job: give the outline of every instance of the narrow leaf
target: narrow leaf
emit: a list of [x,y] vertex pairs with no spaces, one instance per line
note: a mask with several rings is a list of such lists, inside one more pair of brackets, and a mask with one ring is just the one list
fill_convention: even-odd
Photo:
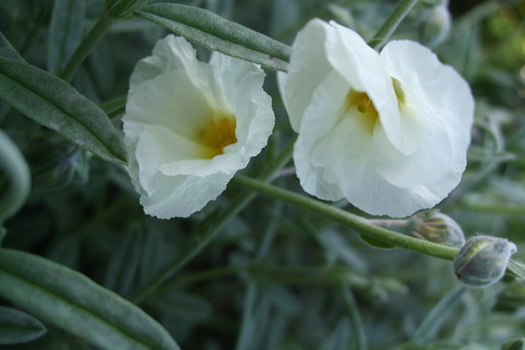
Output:
[[508,266],[507,274],[521,280],[525,280],[525,264],[522,263],[514,260],[510,260]]
[[14,309],[0,306],[0,344],[4,345],[28,342],[42,336],[48,331],[43,324],[33,317],[21,311]]
[[0,31],[0,56],[16,60],[23,61],[25,61],[24,60],[16,50],[5,37]]
[[464,286],[460,286],[445,296],[431,311],[413,335],[411,340],[415,343],[419,342],[423,343],[431,339],[432,335],[440,328],[448,313],[458,302],[467,289]]
[[292,48],[286,45],[234,22],[229,21],[211,12],[200,8],[178,4],[167,3],[165,4],[154,4],[143,7],[134,13],[145,19],[158,24],[197,44],[222,53],[256,63],[274,70],[286,71]]
[[0,57],[0,96],[20,112],[38,123],[58,132],[67,139],[108,161],[124,164],[126,159],[126,151],[121,137],[104,112],[95,104],[80,94],[67,83],[53,75],[31,65],[11,59]]
[[0,295],[5,298],[23,307],[36,316],[54,323],[58,326],[103,349],[112,350],[116,349],[153,350],[179,350],[178,346],[165,329],[135,305],[123,299],[116,294],[98,285],[80,273],[40,257],[26,253],[7,249],[0,249]]
[[82,39],[84,24],[86,4],[86,0],[56,0],[54,4],[52,16],[49,30],[48,43],[48,70],[53,73],[58,73],[63,69],[65,64],[71,57],[76,48],[78,47]]
[[[16,145],[9,138],[4,132],[0,130],[0,175],[5,176],[4,180],[8,180],[4,184],[7,188],[0,188],[0,227],[3,225],[4,221],[16,213],[26,201],[30,191],[30,170],[24,158]],[[0,244],[2,236],[0,234]]]

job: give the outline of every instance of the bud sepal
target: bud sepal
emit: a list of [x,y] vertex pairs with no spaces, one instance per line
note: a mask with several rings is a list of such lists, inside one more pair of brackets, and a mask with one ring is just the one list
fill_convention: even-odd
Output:
[[511,256],[517,251],[516,245],[506,239],[502,238],[481,235],[470,238],[460,249],[453,262],[456,275],[460,281],[469,286],[474,287],[486,287],[496,282],[503,277]]

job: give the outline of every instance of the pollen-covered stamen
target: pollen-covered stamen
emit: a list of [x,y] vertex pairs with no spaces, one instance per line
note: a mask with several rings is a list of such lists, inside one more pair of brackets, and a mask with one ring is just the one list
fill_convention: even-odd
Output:
[[213,150],[206,157],[211,158],[224,153],[224,148],[229,145],[238,142],[235,134],[236,126],[236,121],[234,116],[219,115],[221,116],[213,118],[205,128],[201,130],[200,135],[202,141],[204,145]]
[[356,107],[357,111],[365,116],[370,117],[376,119],[378,118],[378,113],[372,101],[366,93],[352,90],[350,90],[346,97],[347,109],[351,107]]

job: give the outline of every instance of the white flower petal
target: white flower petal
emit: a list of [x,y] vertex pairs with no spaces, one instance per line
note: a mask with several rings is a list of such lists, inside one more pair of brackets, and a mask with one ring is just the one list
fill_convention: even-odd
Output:
[[470,130],[473,120],[474,102],[468,86],[464,80],[451,67],[441,64],[433,53],[426,48],[416,43],[407,41],[397,41],[387,44],[381,54],[381,58],[390,75],[402,83],[407,106],[402,115],[403,122],[415,124],[414,130],[420,137],[420,146],[416,152],[403,160],[397,161],[398,167],[392,164],[379,171],[392,183],[404,187],[419,185],[436,181],[446,176],[454,176],[459,182],[459,178],[456,173],[462,173],[466,165],[466,151],[470,142]]
[[126,110],[126,119],[148,124],[153,122],[191,138],[197,138],[200,131],[214,112],[214,99],[208,97],[212,92],[204,92],[193,84],[186,71],[180,70],[167,72],[141,84],[141,88],[129,92]]
[[214,51],[210,63],[215,71],[215,75],[221,77],[221,86],[226,103],[237,117],[236,134],[238,142],[230,146],[234,153],[237,149],[248,158],[252,157],[260,153],[261,149],[266,145],[268,138],[271,134],[274,126],[275,119],[273,111],[271,107],[271,97],[262,90],[265,74],[258,66]]
[[199,210],[222,193],[235,173],[246,166],[250,158],[258,154],[265,145],[274,125],[274,119],[270,98],[262,89],[265,74],[258,66],[218,54],[214,54],[210,64],[198,62],[195,57],[195,52],[184,39],[168,36],[157,43],[152,56],[138,63],[130,85],[126,114],[123,118],[125,138],[129,156],[128,171],[140,197],[141,204],[147,214],[161,218],[186,217]]
[[[328,61],[325,53],[324,44],[326,37],[327,24],[321,20],[315,19],[309,22],[298,34],[293,46],[291,61],[295,63],[290,65],[287,78],[280,81],[284,88],[281,92],[284,97],[284,101],[288,112],[291,125],[294,130],[298,131],[302,116],[309,103],[316,86],[321,82],[332,69]],[[312,83],[310,84],[304,84],[305,79]]]
[[201,63],[196,60],[196,50],[184,39],[173,35],[169,35],[165,38],[158,41],[153,48],[152,55],[138,62],[136,67],[130,79],[130,89],[134,90],[135,87],[143,82],[148,81],[162,74],[182,68],[189,75],[196,79],[201,77],[200,67]]
[[329,28],[326,32],[326,52],[328,60],[334,69],[346,79],[352,89],[366,93],[372,101],[378,113],[384,130],[391,144],[403,153],[408,154],[414,151],[416,145],[411,138],[406,138],[402,132],[399,111],[395,106],[397,105],[397,98],[394,91],[391,77],[384,68],[377,52],[370,48],[358,34],[332,21]]
[[312,96],[311,101],[302,118],[298,138],[294,146],[294,160],[298,177],[304,190],[309,193],[325,200],[337,200],[343,197],[341,192],[334,179],[330,182],[325,176],[329,176],[333,168],[337,169],[340,164],[331,163],[335,160],[340,160],[339,153],[344,152],[344,148],[334,148],[329,150],[332,154],[328,157],[322,152],[331,140],[329,136],[341,121],[342,115],[341,105],[346,97],[346,90],[348,83],[333,71],[319,85]]
[[[315,20],[309,23],[301,33],[308,33],[308,38],[299,35],[294,45],[294,50],[304,53],[314,49],[315,60],[321,62],[323,75],[315,63],[302,55],[292,56],[288,74],[280,77],[279,85],[293,126],[299,134],[294,150],[294,159],[301,184],[306,192],[327,200],[346,198],[354,205],[371,214],[398,217],[408,216],[418,210],[436,205],[457,185],[465,168],[473,115],[473,100],[467,84],[453,69],[440,63],[429,50],[416,43],[402,41],[389,43],[380,55],[367,46],[357,34],[348,29],[334,23],[329,24]],[[312,79],[308,75],[309,69],[315,70]],[[326,72],[326,61],[331,65]],[[319,40],[324,40],[322,50]]]

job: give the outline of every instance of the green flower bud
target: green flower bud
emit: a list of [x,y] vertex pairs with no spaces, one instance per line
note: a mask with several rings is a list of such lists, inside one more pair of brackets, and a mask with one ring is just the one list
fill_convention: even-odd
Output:
[[87,181],[88,171],[88,156],[86,152],[71,144],[60,139],[53,138],[36,140],[33,146],[28,151],[26,155],[32,174],[33,188],[38,191],[55,191],[63,189],[72,182],[76,180],[82,183]]
[[501,346],[500,350],[525,350],[525,338],[518,338],[520,339],[515,339],[508,341]]
[[516,245],[506,239],[488,236],[476,236],[469,239],[460,249],[453,261],[456,275],[460,281],[469,286],[474,287],[484,287],[494,283],[500,279],[504,274],[511,256],[517,251]]
[[459,247],[465,243],[465,239],[464,234],[459,224],[447,215],[441,213],[437,210],[429,210],[418,213],[410,218],[407,226],[409,234],[415,237],[436,243],[455,247]]

